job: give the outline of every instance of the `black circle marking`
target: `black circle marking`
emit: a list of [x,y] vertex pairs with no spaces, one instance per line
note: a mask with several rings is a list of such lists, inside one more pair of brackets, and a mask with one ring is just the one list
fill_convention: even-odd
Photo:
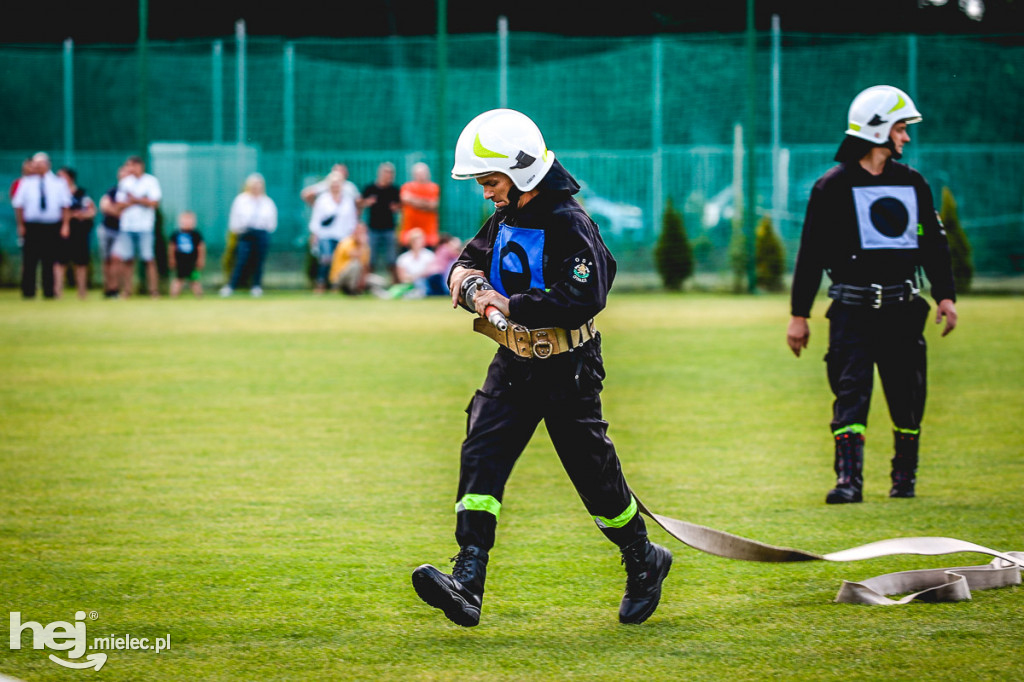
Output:
[[878,232],[887,237],[895,239],[902,236],[907,229],[909,213],[905,205],[899,199],[892,197],[883,197],[873,202],[870,208],[870,218],[872,224]]

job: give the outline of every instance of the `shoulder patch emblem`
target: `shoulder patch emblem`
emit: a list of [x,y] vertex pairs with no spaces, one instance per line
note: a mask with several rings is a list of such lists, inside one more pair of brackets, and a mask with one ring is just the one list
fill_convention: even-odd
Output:
[[573,280],[579,283],[587,283],[591,275],[591,267],[593,263],[584,259],[576,258],[575,263],[572,268],[571,276]]

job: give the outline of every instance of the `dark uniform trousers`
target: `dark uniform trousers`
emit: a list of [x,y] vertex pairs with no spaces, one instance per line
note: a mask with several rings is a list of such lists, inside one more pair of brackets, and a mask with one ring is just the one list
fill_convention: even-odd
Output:
[[926,390],[926,346],[923,332],[930,306],[922,297],[909,302],[876,309],[833,302],[827,314],[830,321],[829,344],[826,360],[829,383],[835,396],[832,426],[833,432],[855,424],[866,426],[876,364],[894,426],[900,429],[918,430],[924,413]]
[[[544,421],[557,454],[589,513],[596,518],[615,519],[631,507],[633,500],[602,416],[600,393],[604,376],[599,336],[578,349],[543,359],[524,360],[501,347],[490,365],[483,387],[476,392],[467,409],[467,436],[462,446],[458,500],[467,495],[487,495],[501,501],[505,485],[518,458],[526,446],[540,421]],[[488,550],[493,546],[497,519],[495,514],[478,510],[461,510],[457,512],[456,539],[460,546],[475,545]],[[602,527],[603,533],[622,548],[647,536],[640,514],[636,513],[619,527]]]
[[26,222],[23,250],[21,286],[23,298],[31,298],[35,296],[36,288],[36,270],[41,264],[41,273],[43,295],[50,299],[55,295],[53,270],[60,244],[60,235],[61,223],[44,223]]

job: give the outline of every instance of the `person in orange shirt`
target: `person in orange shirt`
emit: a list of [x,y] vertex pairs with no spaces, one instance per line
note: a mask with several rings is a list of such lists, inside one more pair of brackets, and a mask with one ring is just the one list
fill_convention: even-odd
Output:
[[409,231],[418,228],[424,232],[427,247],[437,246],[439,238],[438,210],[439,202],[439,187],[437,183],[432,182],[429,168],[426,163],[419,162],[412,167],[413,180],[402,185],[400,195],[402,207],[401,230],[399,240],[403,246],[407,246]]

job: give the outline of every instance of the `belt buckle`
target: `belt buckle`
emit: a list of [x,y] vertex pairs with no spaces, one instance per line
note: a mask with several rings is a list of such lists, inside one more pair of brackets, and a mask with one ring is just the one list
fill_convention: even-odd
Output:
[[871,305],[872,308],[877,309],[882,308],[883,298],[883,286],[879,284],[871,284],[870,287],[874,289],[875,295],[874,300]]
[[908,278],[905,282],[906,292],[905,296],[906,296],[905,300],[908,302],[912,300],[918,296],[920,292],[920,289],[914,286],[914,282]]
[[532,348],[533,356],[539,359],[546,359],[552,355],[553,351],[553,346],[548,337],[547,331],[538,331],[533,334],[535,340],[533,341]]

